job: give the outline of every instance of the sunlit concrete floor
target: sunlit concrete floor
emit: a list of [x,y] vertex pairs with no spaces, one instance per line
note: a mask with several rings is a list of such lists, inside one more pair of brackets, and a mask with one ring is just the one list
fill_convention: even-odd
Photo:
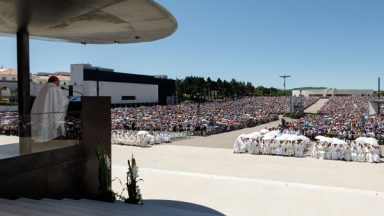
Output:
[[[233,150],[227,146],[232,146],[235,137],[252,129],[244,129],[239,131],[207,137],[194,137],[177,141],[171,144],[154,146],[150,148],[142,148],[127,146],[113,145],[112,150],[113,177],[118,177],[124,184],[128,158],[134,155],[138,163],[140,176],[144,181],[139,183],[141,188],[144,199],[177,200],[201,205],[226,215],[306,215],[383,215],[384,209],[384,163],[375,164],[339,161],[320,160],[309,158],[299,158],[243,154],[233,154]],[[117,192],[122,190],[121,184],[114,180],[113,189]]]

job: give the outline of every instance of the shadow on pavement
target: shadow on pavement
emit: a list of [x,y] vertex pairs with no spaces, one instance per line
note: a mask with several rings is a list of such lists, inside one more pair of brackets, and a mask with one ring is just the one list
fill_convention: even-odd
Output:
[[205,214],[210,215],[224,215],[224,214],[217,211],[208,207],[202,206],[197,204],[184,202],[180,201],[170,200],[148,200],[144,199],[144,205],[148,205],[157,206],[167,207],[175,209],[179,209],[188,212],[192,213],[190,214],[185,214],[188,215],[193,215],[193,213]]

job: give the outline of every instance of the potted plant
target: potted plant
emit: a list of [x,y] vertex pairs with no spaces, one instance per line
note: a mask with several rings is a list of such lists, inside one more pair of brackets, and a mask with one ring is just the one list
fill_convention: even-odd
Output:
[[126,187],[127,185],[128,197],[124,202],[129,203],[141,205],[143,204],[143,200],[141,192],[139,188],[138,183],[140,181],[144,181],[141,179],[139,179],[138,171],[138,167],[137,167],[135,158],[132,156],[131,162],[129,159],[128,162],[127,180]]
[[113,191],[111,187],[111,162],[102,145],[98,144],[97,149],[97,156],[99,164],[98,169],[98,179],[99,183],[98,192],[98,199],[102,201],[109,202],[114,202],[116,199],[116,195]]

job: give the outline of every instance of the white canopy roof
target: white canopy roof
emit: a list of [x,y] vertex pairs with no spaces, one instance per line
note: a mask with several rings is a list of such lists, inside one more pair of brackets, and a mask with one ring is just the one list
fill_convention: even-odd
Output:
[[36,38],[50,40],[58,40],[77,43],[98,44],[125,43],[132,43],[157,40],[171,35],[177,28],[177,21],[167,10],[152,0],[44,0],[0,0],[0,34],[5,35],[15,35],[19,28],[25,28],[32,38]]

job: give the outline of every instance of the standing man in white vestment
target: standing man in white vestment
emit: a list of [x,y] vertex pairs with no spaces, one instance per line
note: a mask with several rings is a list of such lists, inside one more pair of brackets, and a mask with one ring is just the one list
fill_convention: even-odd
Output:
[[55,76],[50,76],[47,83],[40,91],[36,97],[31,111],[31,118],[32,126],[31,130],[32,136],[32,140],[35,142],[46,142],[56,138],[60,136],[65,136],[64,122],[69,102],[68,98],[66,96],[63,91],[59,88],[60,80]]

